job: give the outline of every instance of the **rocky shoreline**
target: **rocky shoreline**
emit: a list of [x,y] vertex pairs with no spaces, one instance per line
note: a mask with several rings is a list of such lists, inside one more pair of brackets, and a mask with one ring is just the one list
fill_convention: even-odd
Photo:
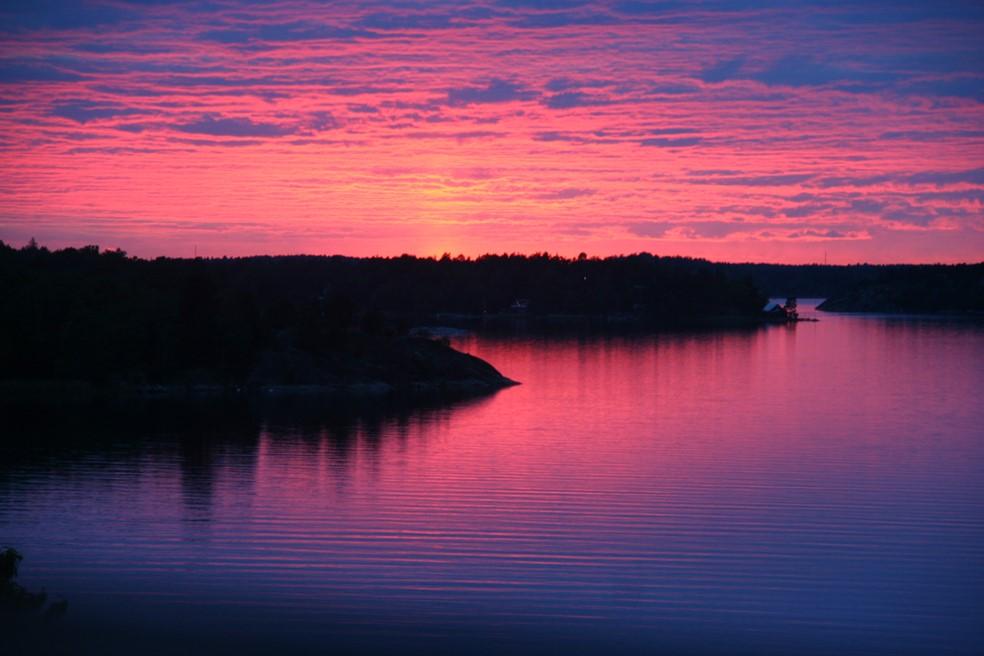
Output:
[[309,397],[372,399],[398,396],[407,398],[460,397],[488,394],[519,383],[506,377],[484,360],[456,350],[444,341],[417,337],[364,340],[355,347],[335,353],[317,355],[290,348],[264,352],[247,378],[238,381],[218,380],[211,371],[191,372],[184,380],[148,382],[137,379],[102,381],[56,380],[0,380],[0,400],[5,403],[34,402],[46,399],[81,402],[106,398],[127,399],[176,399]]

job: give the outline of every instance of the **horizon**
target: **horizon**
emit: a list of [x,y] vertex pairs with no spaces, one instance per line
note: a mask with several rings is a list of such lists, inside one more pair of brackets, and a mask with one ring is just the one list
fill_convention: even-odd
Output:
[[0,8],[0,177],[0,239],[20,244],[32,236],[54,248],[97,243],[145,256],[233,256],[301,252],[375,255],[555,251],[566,255],[659,252],[724,262],[815,263],[954,263],[979,261],[984,254],[984,48],[980,40],[984,10],[973,2],[928,7],[921,3],[773,4],[715,0],[697,4],[575,0],[485,0],[473,2],[353,2],[323,6],[306,0],[163,3],[52,0]]
[[31,239],[28,243],[18,246],[0,239],[0,244],[16,250],[29,249],[33,240],[36,248],[52,252],[71,249],[79,250],[94,247],[101,253],[122,252],[126,257],[149,261],[161,258],[176,260],[213,260],[262,258],[311,257],[365,259],[394,259],[409,257],[418,259],[475,261],[489,257],[518,257],[531,258],[541,256],[553,258],[557,257],[567,260],[578,260],[583,253],[587,260],[599,260],[625,258],[646,255],[659,258],[671,258],[701,260],[720,265],[738,265],[807,267],[811,266],[828,267],[879,266],[972,266],[984,264],[984,260],[947,262],[878,262],[864,261],[839,263],[829,262],[792,262],[740,261],[717,260],[694,256],[644,251],[600,255],[582,252],[574,255],[545,251],[525,252],[487,252],[475,254],[454,253],[426,254],[403,253],[391,254],[354,255],[328,252],[258,253],[235,255],[220,255],[196,254],[191,256],[159,254],[155,255],[136,254],[118,247],[104,247],[98,244],[71,244],[54,248]]

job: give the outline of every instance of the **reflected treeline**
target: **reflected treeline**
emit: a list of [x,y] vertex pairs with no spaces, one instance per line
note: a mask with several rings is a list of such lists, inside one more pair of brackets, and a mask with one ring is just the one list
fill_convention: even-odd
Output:
[[148,459],[156,466],[163,461],[175,464],[180,476],[180,489],[187,520],[202,521],[210,520],[217,480],[223,467],[232,463],[242,473],[236,477],[237,484],[249,484],[253,476],[241,474],[255,471],[262,443],[274,449],[326,451],[336,472],[343,476],[357,454],[375,459],[389,440],[405,440],[413,427],[433,425],[465,407],[486,402],[487,398],[452,401],[390,398],[385,400],[351,399],[344,403],[336,399],[291,396],[283,398],[188,400],[148,400],[126,403],[115,401],[69,405],[53,408],[48,404],[6,406],[0,418],[0,429],[7,438],[0,447],[0,494],[12,492],[11,488],[29,483],[32,471],[43,477],[72,476],[73,464],[84,462],[88,472],[129,462],[137,472]]
[[[178,463],[180,468],[182,496],[186,512],[186,519],[193,521],[206,521],[210,519],[220,452],[219,447],[211,437],[200,434],[181,435],[178,439]],[[254,458],[255,445],[244,444],[242,440],[232,441],[232,446]]]

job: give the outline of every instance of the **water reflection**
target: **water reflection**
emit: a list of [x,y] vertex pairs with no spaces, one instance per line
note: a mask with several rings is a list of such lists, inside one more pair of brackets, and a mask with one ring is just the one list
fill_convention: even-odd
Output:
[[185,509],[185,519],[190,522],[211,520],[212,499],[216,466],[216,449],[208,436],[191,434],[179,440],[179,467],[181,475],[182,496]]
[[0,473],[0,535],[29,555],[23,583],[71,598],[73,621],[93,626],[128,627],[214,647],[236,637],[259,651],[359,647],[372,651],[517,652],[569,649],[585,652],[856,653],[973,653],[984,637],[977,621],[984,592],[984,445],[980,442],[983,332],[973,324],[821,315],[820,323],[746,331],[608,337],[468,338],[459,343],[525,383],[488,398],[446,407],[335,414],[298,405],[144,409],[114,423],[78,417],[41,431],[38,417],[19,428],[22,448],[6,450]]

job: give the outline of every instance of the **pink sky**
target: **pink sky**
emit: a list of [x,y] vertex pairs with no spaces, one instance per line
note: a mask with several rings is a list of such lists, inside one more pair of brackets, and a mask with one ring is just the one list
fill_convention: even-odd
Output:
[[518,251],[602,255],[643,251],[736,261],[811,262],[948,262],[984,260],[984,14],[977,4],[819,3],[719,2],[673,3],[512,0],[477,2],[332,3],[223,1],[200,3],[47,0],[0,10],[0,239],[18,246],[31,237],[51,247],[94,243],[144,256],[237,255],[268,253],[422,254]]

